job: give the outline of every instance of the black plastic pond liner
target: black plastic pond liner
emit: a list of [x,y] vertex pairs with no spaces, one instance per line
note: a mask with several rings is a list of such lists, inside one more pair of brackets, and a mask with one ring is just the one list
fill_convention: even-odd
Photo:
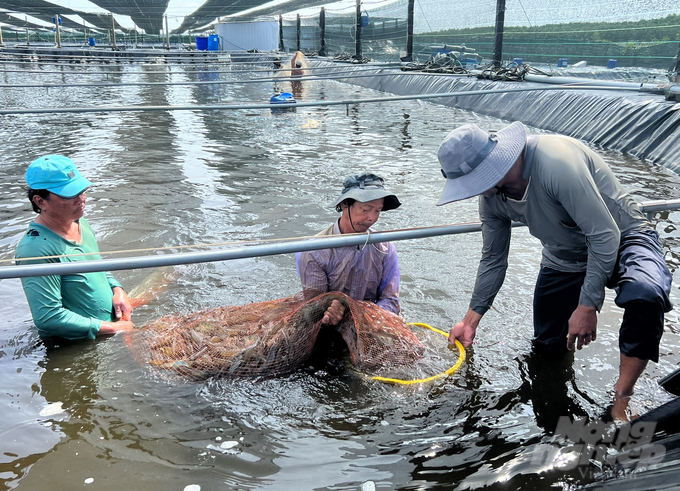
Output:
[[[666,101],[663,96],[646,93],[627,92],[613,89],[609,91],[579,91],[513,92],[475,96],[434,99],[433,102],[503,119],[507,121],[520,121],[530,126],[570,136],[609,149],[617,150],[667,167],[680,174],[680,104],[674,101]],[[529,82],[496,82],[468,77],[397,72],[392,76],[356,79],[350,83],[399,95],[438,93],[472,90],[508,89],[527,87],[556,87],[552,85]],[[318,62],[314,65],[333,65],[327,62]],[[354,67],[348,66],[346,71],[351,72]]]

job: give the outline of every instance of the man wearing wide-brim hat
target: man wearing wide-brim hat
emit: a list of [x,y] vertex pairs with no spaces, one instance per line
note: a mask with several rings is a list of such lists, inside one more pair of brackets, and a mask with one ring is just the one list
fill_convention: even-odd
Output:
[[[101,259],[94,234],[89,224],[83,217],[86,201],[86,190],[93,184],[82,176],[71,159],[62,155],[46,155],[34,161],[28,167],[25,178],[28,185],[28,198],[37,217],[30,223],[16,250],[17,264],[35,264],[83,261]],[[75,339],[93,339],[98,335],[114,333],[134,329],[131,320],[132,306],[120,283],[108,272],[28,277],[21,280],[35,324],[41,336]]]
[[[376,243],[363,246],[352,246],[304,252],[296,254],[298,271],[306,298],[331,291],[339,291],[356,300],[372,301],[385,310],[398,314],[400,310],[399,295],[400,277],[396,249],[392,243]],[[374,174],[367,173],[346,178],[344,182],[342,192],[330,205],[342,214],[338,221],[316,236],[327,236],[354,233],[370,233],[375,231],[371,228],[377,221],[381,212],[396,209],[401,205],[397,197],[385,188],[383,179]],[[344,306],[335,299],[322,318],[322,324],[335,325],[341,321],[344,314]]]
[[665,312],[672,308],[669,298],[671,279],[657,235],[633,199],[625,192],[608,166],[597,154],[575,139],[557,135],[527,136],[525,127],[518,121],[492,135],[471,123],[452,130],[440,146],[438,156],[446,183],[437,205],[441,205],[479,195],[479,212],[482,223],[483,244],[482,255],[470,307],[463,320],[451,328],[450,341],[457,339],[466,347],[472,343],[480,320],[489,308],[503,283],[507,267],[512,221],[523,222],[543,244],[541,266],[534,293],[534,348],[539,352],[557,353],[583,347],[596,339],[597,315],[603,304],[606,286],[616,291],[616,304],[625,310],[619,336],[620,372],[615,386],[615,407],[626,407],[637,380],[649,360],[657,362]]

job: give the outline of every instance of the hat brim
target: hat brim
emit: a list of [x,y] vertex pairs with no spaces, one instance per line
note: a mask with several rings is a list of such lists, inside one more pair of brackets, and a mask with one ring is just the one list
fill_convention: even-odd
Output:
[[384,199],[383,207],[382,211],[387,211],[398,208],[401,204],[396,195],[389,192],[384,189],[372,189],[355,187],[343,194],[331,203],[331,207],[335,207],[348,198],[360,202],[367,202],[382,198]]
[[520,156],[526,145],[526,130],[523,124],[519,122],[514,122],[496,133],[498,143],[488,156],[474,169],[470,173],[455,179],[447,179],[446,183],[438,202],[437,206],[479,195],[492,188],[501,180],[502,180]]
[[50,192],[64,198],[72,198],[77,196],[93,185],[90,181],[85,178],[81,176],[73,180],[62,186],[52,187],[45,189]]

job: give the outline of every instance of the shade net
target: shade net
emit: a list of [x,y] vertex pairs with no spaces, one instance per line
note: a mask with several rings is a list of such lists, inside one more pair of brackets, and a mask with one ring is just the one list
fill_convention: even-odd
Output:
[[[680,45],[680,4],[675,0],[660,0],[656,2],[641,2],[637,0],[621,0],[615,9],[605,8],[610,4],[588,0],[563,0],[547,3],[543,0],[505,0],[502,59],[506,63],[523,63],[556,68],[570,67],[577,63],[610,68],[640,67],[666,70],[675,67]],[[431,0],[415,3],[413,13],[414,31],[412,56],[422,63],[441,52],[474,53],[470,59],[479,58],[472,68],[481,67],[493,60],[497,13],[497,0]],[[408,0],[397,0],[391,3],[364,1],[361,7],[361,56],[375,61],[397,61],[406,54],[408,27]],[[357,20],[356,8],[325,11],[325,51],[330,56],[356,56]],[[296,18],[284,15],[284,45],[287,50],[297,49]],[[314,47],[321,43],[319,22],[307,21],[309,25],[302,27],[303,35],[314,39]],[[309,50],[301,39],[301,50]]]
[[[270,377],[288,374],[301,368],[313,352],[321,331],[327,329],[336,330],[346,345],[349,362],[356,371],[370,375],[413,378],[426,374],[435,374],[444,370],[457,358],[444,348],[444,356],[433,355],[437,350],[428,350],[401,317],[385,310],[370,302],[354,300],[339,292],[329,292],[310,298],[302,293],[281,299],[238,306],[228,306],[185,315],[169,315],[152,322],[127,336],[127,344],[136,359],[159,372],[196,380],[212,377]],[[338,326],[324,326],[321,320],[334,299],[345,305],[345,314]],[[440,346],[446,346],[446,339],[439,339]]]

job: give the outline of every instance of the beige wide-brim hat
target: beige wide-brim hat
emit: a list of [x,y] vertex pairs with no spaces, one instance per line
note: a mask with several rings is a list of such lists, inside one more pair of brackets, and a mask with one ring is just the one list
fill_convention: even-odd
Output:
[[522,153],[526,145],[526,130],[522,122],[515,122],[492,135],[473,124],[464,125],[452,131],[441,144],[438,151],[438,157],[443,173],[447,179],[444,189],[437,204],[438,206],[479,195],[497,185],[505,176]]

